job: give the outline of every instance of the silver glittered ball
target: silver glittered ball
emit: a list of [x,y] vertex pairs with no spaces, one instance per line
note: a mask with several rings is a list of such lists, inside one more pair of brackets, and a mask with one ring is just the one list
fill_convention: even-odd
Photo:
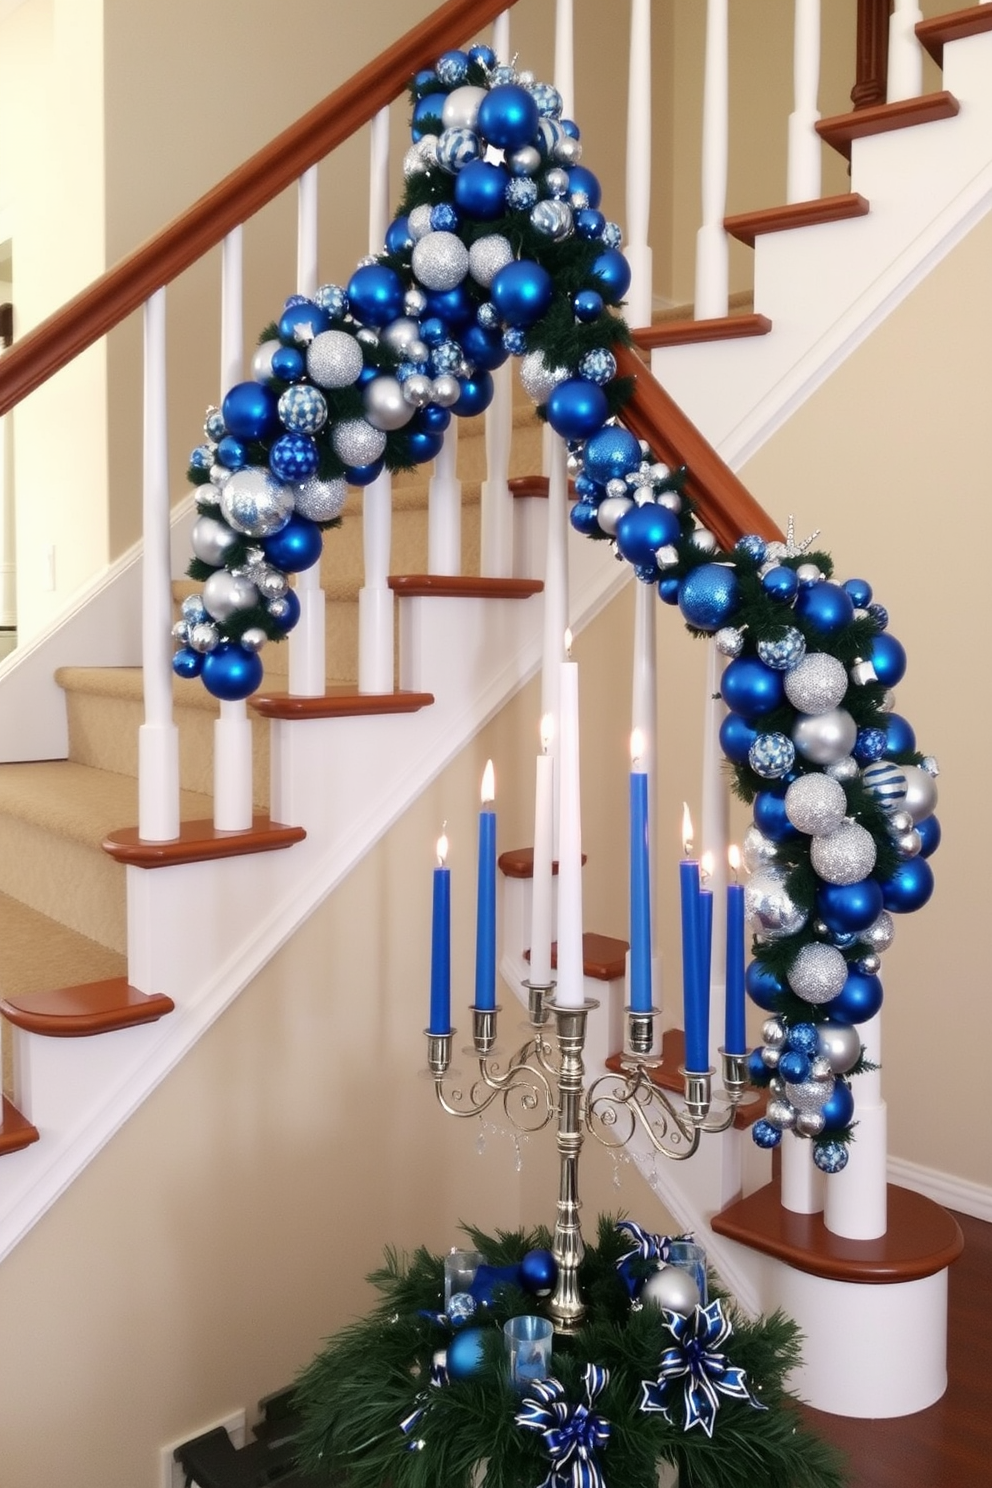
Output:
[[232,473],[219,492],[219,501],[225,521],[237,531],[253,537],[265,537],[280,531],[287,523],[294,509],[293,488],[281,483],[267,469],[249,466]]
[[393,377],[386,375],[378,375],[364,386],[362,398],[366,419],[376,430],[393,431],[406,425],[414,415],[415,409],[404,397],[403,386]]
[[216,626],[208,621],[200,621],[190,628],[187,642],[191,649],[201,654],[207,654],[216,648],[220,640],[220,636]]
[[820,1109],[797,1113],[795,1130],[798,1135],[810,1138],[819,1136],[826,1126],[825,1118]]
[[765,836],[756,825],[752,824],[745,832],[742,843],[742,860],[748,873],[752,873],[761,868],[774,864],[777,860],[777,844],[771,839]]
[[249,627],[241,633],[240,643],[245,650],[256,653],[262,649],[268,639],[265,630],[260,627]]
[[414,245],[411,258],[411,267],[416,278],[427,290],[442,293],[452,290],[464,280],[469,270],[469,250],[455,233],[443,231],[433,231],[419,239]]
[[858,942],[870,947],[878,953],[884,953],[891,945],[894,939],[895,923],[892,915],[884,909],[870,927],[858,934]]
[[827,1081],[806,1080],[800,1083],[786,1085],[786,1096],[798,1113],[804,1114],[819,1113],[833,1091],[834,1079]]
[[911,815],[908,811],[899,809],[888,813],[888,827],[890,834],[898,834],[907,832],[913,828],[913,820]]
[[405,152],[402,162],[402,171],[404,180],[409,182],[417,176],[424,174],[428,168],[427,163],[416,145],[412,145]]
[[838,995],[846,983],[848,972],[847,964],[841,952],[835,947],[818,943],[811,943],[800,950],[787,972],[787,979],[792,990],[803,1000],[814,1005],[825,1003]]
[[307,372],[312,381],[322,387],[339,388],[350,386],[356,382],[363,369],[364,363],[361,347],[353,336],[346,332],[332,329],[319,333],[310,344],[307,351]]
[[714,639],[717,650],[723,655],[732,658],[739,657],[743,649],[744,639],[742,632],[734,627],[724,627],[715,632]]
[[425,134],[416,144],[416,148],[428,170],[432,169],[438,165],[438,152],[439,136],[435,134]]
[[563,367],[549,368],[541,351],[534,351],[524,355],[520,362],[520,381],[525,391],[535,404],[540,405],[546,403],[555,386],[567,379],[569,375],[568,369]]
[[818,1054],[812,1060],[810,1066],[810,1078],[818,1082],[824,1082],[832,1078],[834,1072],[828,1059]]
[[745,912],[752,930],[766,940],[777,940],[796,933],[806,924],[808,913],[793,901],[786,888],[785,874],[769,867],[752,875],[745,888]]
[[935,811],[938,801],[938,789],[934,776],[925,769],[915,766],[902,766],[902,771],[906,784],[906,793],[902,804],[912,817],[914,824],[922,821]]
[[582,157],[582,142],[564,134],[555,144],[552,153],[554,161],[558,164],[568,166],[578,163]]
[[667,1265],[648,1276],[643,1284],[638,1297],[643,1304],[671,1311],[684,1316],[692,1312],[701,1300],[698,1286],[692,1275],[680,1267]]
[[203,602],[209,614],[217,621],[222,623],[238,612],[254,608],[259,602],[259,592],[249,580],[235,575],[226,570],[219,570],[208,578],[203,587]]
[[621,497],[613,498],[607,497],[600,504],[597,510],[597,518],[600,528],[611,536],[615,534],[617,525],[623,515],[634,506],[634,502],[628,497]]
[[316,522],[324,522],[331,521],[339,515],[347,499],[347,487],[344,479],[321,480],[316,476],[295,486],[295,509],[298,514]]
[[789,785],[784,799],[785,813],[792,825],[799,831],[811,836],[823,836],[834,831],[844,819],[847,809],[846,793],[840,783],[819,772],[812,772],[798,778]]
[[483,87],[471,85],[462,85],[452,90],[445,98],[441,115],[442,123],[445,129],[460,128],[475,129],[480,105],[487,96],[487,90]]
[[797,665],[805,655],[806,645],[805,639],[799,630],[790,626],[778,638],[759,640],[756,648],[760,660],[773,670],[787,671]]
[[860,768],[856,759],[852,756],[845,756],[824,766],[824,773],[833,779],[842,782],[854,780],[858,776]]
[[798,752],[805,758],[816,764],[826,765],[852,753],[857,737],[857,726],[849,713],[845,710],[838,708],[816,716],[799,716],[792,729],[792,739]]
[[[231,470],[219,463],[214,463],[209,472],[209,484],[216,489],[224,485],[232,473]],[[216,498],[215,492],[203,486],[198,486],[195,493],[195,500],[200,506],[213,504]]]
[[788,1035],[788,1031],[785,1025],[780,1019],[773,1017],[765,1020],[761,1030],[764,1043],[768,1046],[774,1048],[781,1048],[785,1045]]
[[860,1033],[854,1025],[834,1023],[829,1021],[818,1025],[817,1030],[818,1048],[820,1053],[829,1063],[831,1069],[836,1075],[848,1072],[859,1061],[862,1046]]
[[796,1111],[789,1101],[779,1100],[773,1100],[768,1102],[764,1118],[779,1130],[789,1130],[795,1125],[796,1117]]
[[414,207],[408,216],[408,230],[414,242],[431,233],[431,205],[426,203]]
[[192,529],[190,540],[193,553],[197,558],[213,567],[223,566],[226,553],[239,541],[239,536],[230,527],[214,518],[205,515],[198,518]]
[[251,363],[251,376],[252,380],[263,383],[273,377],[272,358],[275,352],[279,350],[282,344],[278,339],[271,339],[263,342],[257,347],[252,356]]
[[375,428],[363,418],[340,421],[334,428],[331,438],[332,447],[337,455],[347,466],[362,467],[374,463],[384,452],[386,445],[386,434]]
[[848,686],[848,676],[844,664],[837,658],[826,653],[815,652],[806,654],[784,677],[784,690],[789,700],[800,713],[811,715],[821,715],[836,709],[844,697]]
[[570,236],[574,230],[574,221],[571,207],[565,200],[556,199],[540,201],[531,209],[530,220],[533,229],[555,241],[562,241]]
[[433,401],[441,407],[449,407],[456,403],[461,395],[461,388],[457,378],[448,373],[443,373],[433,379],[432,385],[433,393]]
[[816,873],[827,883],[843,885],[859,882],[870,874],[875,865],[877,852],[873,836],[860,823],[844,821],[833,831],[826,835],[814,837],[810,848],[811,863]]

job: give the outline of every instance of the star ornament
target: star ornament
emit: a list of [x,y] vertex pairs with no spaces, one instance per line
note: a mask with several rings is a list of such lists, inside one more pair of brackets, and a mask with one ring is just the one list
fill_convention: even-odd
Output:
[[766,1409],[747,1388],[745,1371],[729,1363],[722,1349],[732,1333],[732,1323],[723,1315],[721,1299],[716,1299],[705,1308],[698,1306],[686,1316],[664,1309],[664,1325],[675,1341],[661,1356],[657,1381],[642,1381],[641,1411],[660,1412],[670,1421],[669,1392],[680,1380],[683,1386],[686,1432],[699,1425],[708,1437],[712,1437],[721,1395],[749,1403],[756,1409]]
[[817,529],[806,538],[797,543],[795,536],[795,523],[794,518],[791,514],[788,519],[786,538],[785,543],[771,542],[766,545],[766,560],[773,560],[777,562],[784,558],[797,558],[803,556],[811,547],[820,534],[821,529]]

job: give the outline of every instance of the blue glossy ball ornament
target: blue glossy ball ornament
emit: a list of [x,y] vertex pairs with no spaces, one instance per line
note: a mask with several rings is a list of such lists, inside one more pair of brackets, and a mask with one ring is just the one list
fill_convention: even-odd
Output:
[[549,425],[564,439],[584,440],[602,427],[609,413],[607,398],[600,385],[585,378],[569,378],[553,387],[547,402],[547,417]]
[[927,859],[939,847],[941,839],[941,828],[937,816],[932,815],[916,823],[916,828],[921,840],[920,855]]
[[299,621],[301,613],[301,607],[299,599],[294,589],[288,588],[280,598],[271,602],[268,607],[270,616],[284,633],[291,631]]
[[606,425],[588,438],[583,453],[584,472],[593,480],[604,486],[610,480],[624,477],[627,473],[638,468],[642,457],[639,441],[632,433],[618,425]]
[[385,239],[385,246],[390,254],[400,255],[412,248],[413,242],[409,227],[409,219],[407,215],[403,214],[394,219],[386,230]]
[[495,370],[506,361],[508,354],[503,344],[502,337],[498,330],[488,330],[476,323],[466,327],[461,334],[461,344],[465,355],[478,370],[489,371]]
[[765,1119],[760,1119],[752,1129],[752,1138],[759,1147],[766,1149],[772,1149],[780,1145],[783,1134],[781,1130],[775,1127]]
[[597,257],[592,266],[591,271],[597,282],[597,287],[608,304],[617,305],[623,300],[629,288],[631,280],[631,272],[630,267],[624,255],[614,248],[609,248]]
[[[677,516],[668,509],[653,502],[645,502],[642,506],[632,506],[618,521],[615,535],[619,552],[629,562],[636,565],[651,564],[659,548],[672,544],[677,540],[680,528]],[[558,388],[551,394],[553,399]],[[567,387],[567,383],[559,386]]]
[[768,1085],[771,1075],[770,1069],[766,1066],[762,1057],[761,1047],[753,1049],[748,1057],[747,1066],[748,1078],[751,1084],[763,1087]]
[[934,876],[929,864],[921,855],[900,862],[891,878],[882,882],[883,907],[892,913],[907,913],[915,911],[927,903],[932,894],[934,886]]
[[201,673],[205,656],[187,647],[183,647],[174,654],[172,660],[172,667],[175,674],[180,677],[190,679],[196,678]]
[[590,289],[584,289],[579,291],[573,296],[572,305],[573,312],[577,320],[582,323],[593,323],[603,314],[605,303],[603,297],[598,291]]
[[411,125],[411,134],[414,142],[419,142],[425,135],[440,133],[443,108],[446,96],[444,93],[429,93],[418,99],[413,109]]
[[265,440],[273,435],[279,428],[277,397],[267,386],[252,381],[235,384],[223,399],[222,410],[225,426],[229,433],[239,439],[247,441]]
[[821,883],[817,891],[816,906],[818,916],[833,934],[854,934],[867,928],[874,923],[883,908],[883,893],[881,885],[874,878],[867,878],[851,884],[839,884]]
[[487,1330],[479,1328],[462,1328],[454,1334],[447,1347],[446,1367],[450,1379],[457,1381],[471,1378],[480,1371],[483,1361],[483,1342]]
[[731,661],[725,669],[721,683],[721,694],[728,707],[749,721],[753,721],[780,706],[784,698],[782,672],[766,666],[757,658],[740,657]]
[[469,48],[467,56],[470,62],[483,67],[488,71],[496,65],[496,54],[489,46],[482,44],[476,44]]
[[824,1131],[828,1133],[842,1131],[850,1125],[854,1115],[854,1098],[850,1088],[843,1080],[837,1079],[831,1095],[821,1108],[821,1113],[824,1118]]
[[697,566],[682,581],[679,596],[679,607],[687,623],[700,630],[711,631],[719,629],[730,621],[739,604],[739,584],[733,569],[723,565],[709,563]]
[[872,599],[872,587],[867,581],[860,579],[849,579],[842,586],[849,596],[856,608],[867,609]]
[[269,454],[269,467],[279,480],[289,483],[306,480],[316,472],[319,464],[319,454],[315,441],[306,435],[291,432],[283,435],[272,444]]
[[736,764],[744,764],[748,759],[750,750],[757,736],[757,732],[743,717],[735,713],[728,713],[721,722],[719,732],[719,743],[725,758]]
[[796,613],[814,629],[823,634],[831,634],[852,622],[854,618],[854,606],[850,597],[842,587],[829,581],[821,580],[800,588],[796,598],[795,607]]
[[447,291],[427,291],[426,296],[428,318],[441,320],[445,328],[445,334],[458,333],[475,321],[475,305],[464,284],[460,284]]
[[438,79],[436,71],[432,68],[426,68],[418,71],[413,77],[412,88],[415,96],[420,97],[432,91],[437,91],[438,85]]
[[480,159],[467,163],[455,178],[454,193],[456,205],[466,216],[483,220],[493,220],[505,214],[505,194],[511,178],[505,167]]
[[824,1173],[830,1175],[840,1172],[848,1165],[849,1157],[845,1144],[834,1141],[825,1141],[814,1144],[813,1151],[813,1163]]
[[352,315],[364,325],[378,329],[403,315],[404,309],[404,285],[398,274],[394,270],[379,264],[363,265],[356,270],[348,284],[347,292]]
[[505,84],[491,89],[479,105],[478,130],[486,140],[498,148],[511,151],[519,149],[530,142],[537,132],[540,115],[535,99],[527,89],[515,84]]
[[599,180],[595,174],[585,166],[578,164],[568,167],[569,196],[580,193],[587,198],[587,207],[594,210],[599,208],[602,195],[602,188]]
[[279,334],[283,341],[292,344],[308,344],[315,336],[330,327],[330,317],[325,310],[307,299],[289,306],[285,309],[278,322]]
[[868,606],[868,613],[882,631],[886,630],[889,622],[889,615],[887,609],[879,603],[873,603]]
[[271,368],[274,377],[284,382],[291,383],[296,382],[304,376],[306,368],[305,357],[296,347],[281,346],[272,353]]
[[776,842],[782,842],[794,839],[800,835],[789,819],[786,812],[784,794],[772,790],[759,792],[755,799],[752,807],[755,822],[764,836]]
[[382,457],[362,466],[353,466],[345,468],[344,477],[347,484],[357,487],[366,487],[378,478],[384,468],[384,461]]
[[411,461],[415,464],[422,464],[435,459],[440,452],[443,444],[443,434],[420,429],[408,428],[404,436]]
[[851,970],[839,995],[820,1006],[828,1018],[838,1023],[854,1025],[868,1021],[879,1011],[883,1000],[882,984],[878,976]]
[[429,348],[437,347],[447,338],[448,334],[446,323],[440,315],[428,314],[421,322],[420,329],[420,337]]
[[218,444],[216,451],[216,461],[225,468],[233,471],[243,468],[248,462],[247,450],[244,442],[231,435],[225,435]]
[[591,207],[579,208],[574,214],[574,224],[577,234],[586,240],[593,241],[600,238],[604,229],[606,220],[602,212]]
[[494,394],[494,385],[492,377],[487,371],[478,370],[470,378],[458,379],[461,390],[459,398],[452,406],[452,412],[459,417],[472,417],[483,412],[492,401]]
[[418,411],[413,422],[413,427],[432,433],[444,433],[451,421],[451,413],[449,409],[436,404],[430,404]]
[[874,669],[878,681],[887,688],[895,688],[906,674],[907,658],[905,649],[897,639],[886,631],[873,638],[867,657]]
[[550,274],[540,265],[530,260],[517,260],[506,265],[497,272],[490,287],[491,298],[505,324],[515,328],[525,328],[532,325],[544,315],[553,300],[554,286]]
[[788,1084],[796,1084],[804,1082],[810,1075],[810,1061],[806,1054],[800,1050],[788,1049],[780,1058],[777,1068],[777,1072]]
[[605,488],[599,483],[594,480],[583,471],[575,479],[574,484],[576,495],[581,499],[597,502],[605,497]]
[[886,742],[885,756],[891,758],[903,753],[916,751],[916,735],[908,720],[896,713],[886,714],[885,725]]
[[753,960],[748,964],[745,974],[745,990],[755,1005],[765,1011],[776,1012],[780,1009],[783,997],[787,989],[784,983],[759,961]]
[[675,575],[666,575],[659,580],[658,591],[661,601],[674,607],[679,603],[681,580]]
[[524,1289],[538,1295],[549,1293],[554,1287],[557,1279],[558,1269],[557,1263],[551,1251],[546,1249],[532,1249],[525,1254],[520,1264],[520,1279]]
[[263,539],[262,547],[268,561],[277,568],[288,573],[299,572],[309,568],[320,558],[323,543],[321,531],[315,523],[294,513],[284,527],[270,537]]
[[245,699],[258,688],[262,680],[263,666],[257,654],[245,650],[238,644],[222,643],[204,657],[201,675],[205,687],[214,696],[224,701],[233,701]]
[[781,603],[791,603],[798,593],[799,583],[795,570],[782,564],[767,571],[761,578],[762,589],[773,599]]
[[607,534],[603,532],[598,521],[598,508],[596,503],[580,500],[573,504],[570,510],[570,523],[574,530],[584,536],[592,538],[606,538]]

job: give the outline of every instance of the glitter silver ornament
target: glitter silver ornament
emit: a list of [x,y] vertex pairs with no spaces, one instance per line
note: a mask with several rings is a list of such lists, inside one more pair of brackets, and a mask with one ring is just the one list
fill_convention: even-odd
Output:
[[463,128],[475,130],[480,105],[487,96],[487,89],[472,85],[463,85],[454,89],[445,98],[441,115],[442,123],[445,129]]
[[574,230],[574,223],[572,209],[566,201],[557,198],[550,200],[538,201],[530,211],[530,222],[535,231],[556,241],[562,241],[569,237]]
[[331,438],[332,447],[340,459],[348,466],[361,467],[374,463],[384,452],[386,444],[386,433],[374,428],[363,418],[340,421],[334,428]]
[[414,415],[415,409],[404,397],[403,387],[393,376],[379,375],[365,385],[362,398],[366,419],[377,430],[391,431],[404,427]]
[[744,638],[741,631],[733,627],[725,627],[715,632],[714,638],[717,650],[723,655],[732,658],[738,657],[743,650]]
[[768,1046],[774,1048],[780,1048],[785,1045],[788,1034],[787,1028],[780,1019],[772,1017],[765,1020],[761,1030],[764,1043]]
[[564,134],[556,143],[552,152],[552,157],[556,163],[567,167],[579,162],[582,157],[582,142]]
[[364,362],[360,346],[354,337],[344,331],[331,329],[318,334],[309,345],[307,352],[307,372],[312,381],[325,388],[341,388],[354,384],[363,370]]
[[411,258],[411,267],[416,278],[427,290],[440,293],[452,290],[464,280],[469,270],[469,250],[457,235],[451,232],[433,231],[420,238],[414,245]]
[[213,490],[201,486],[196,489],[195,500],[199,506],[212,505],[216,500],[216,490],[225,484],[233,472],[219,463],[214,463],[209,472],[209,482]]
[[742,860],[748,873],[753,873],[759,869],[774,864],[777,859],[777,844],[771,839],[765,836],[756,825],[752,824],[745,832],[742,843]]
[[858,1061],[861,1055],[862,1046],[860,1033],[855,1026],[827,1021],[817,1026],[818,1047],[820,1055],[826,1059],[835,1074],[843,1074],[850,1070]]
[[870,927],[858,934],[858,941],[871,947],[874,951],[882,953],[890,947],[894,939],[895,923],[892,915],[884,909]]
[[520,363],[520,381],[525,391],[535,404],[540,405],[546,403],[555,386],[567,379],[569,375],[568,369],[563,367],[549,368],[541,351],[536,351],[525,354]]
[[426,173],[428,166],[417,145],[412,145],[405,152],[402,162],[402,171],[404,180],[408,182],[420,175]]
[[760,734],[750,746],[748,756],[750,767],[761,777],[767,779],[776,779],[786,774],[793,766],[795,759],[795,746],[787,736],[778,732]]
[[745,913],[752,930],[766,940],[777,940],[798,932],[805,925],[808,918],[807,912],[793,901],[786,888],[785,873],[769,867],[752,875],[745,887]]
[[605,488],[606,494],[609,498],[626,497],[628,494],[628,488],[627,483],[624,479],[614,477],[607,481]]
[[801,715],[792,728],[792,739],[799,754],[813,763],[826,765],[852,753],[857,737],[857,726],[849,713],[842,709],[837,708],[816,716]]
[[852,756],[845,756],[824,766],[824,773],[831,778],[840,782],[851,781],[858,776],[860,768],[856,759]]
[[825,652],[808,653],[791,669],[786,672],[784,683],[785,693],[791,703],[800,713],[819,716],[836,709],[847,691],[848,677],[843,663],[837,658]]
[[636,504],[629,497],[615,498],[608,497],[601,502],[597,510],[597,518],[600,528],[611,536],[615,534],[617,525],[622,516]]
[[410,235],[415,242],[431,232],[431,205],[426,203],[413,208],[408,217],[408,228]]
[[818,1005],[829,1001],[840,993],[847,979],[848,971],[846,962],[841,952],[835,947],[818,943],[811,943],[800,950],[787,972],[787,979],[792,990],[803,1000],[813,1005]]
[[832,1079],[834,1073],[829,1060],[822,1056],[818,1055],[812,1059],[810,1066],[810,1078],[818,1082],[822,1083]]
[[826,1123],[821,1111],[816,1110],[797,1113],[795,1130],[798,1135],[809,1137],[815,1137],[820,1135],[824,1129]]
[[938,789],[933,774],[922,768],[915,766],[902,766],[902,771],[906,784],[906,793],[902,804],[912,817],[914,823],[922,821],[935,811],[938,801]]
[[252,356],[250,377],[257,382],[264,382],[273,377],[272,364],[272,355],[279,350],[282,344],[278,339],[271,339],[263,342],[257,347]]
[[791,626],[786,628],[782,635],[774,639],[759,640],[756,647],[759,658],[764,664],[774,670],[786,671],[798,665],[805,655],[806,647],[805,639],[799,630]]
[[224,523],[208,516],[200,516],[193,527],[190,540],[193,553],[197,558],[213,567],[223,567],[226,553],[239,541],[239,535]]
[[799,1114],[808,1114],[819,1113],[833,1091],[835,1082],[832,1077],[829,1081],[818,1081],[810,1079],[794,1084],[786,1084],[786,1097]]
[[238,612],[254,608],[259,602],[259,594],[253,583],[226,570],[219,570],[208,578],[203,587],[203,601],[206,609],[213,619],[222,623]]
[[280,531],[286,524],[294,508],[293,491],[291,487],[280,482],[266,469],[249,466],[232,473],[219,493],[219,503],[227,523],[237,531],[252,537],[265,537]]
[[344,479],[321,480],[317,476],[295,485],[295,509],[298,514],[316,522],[325,522],[333,520],[340,514],[347,497],[347,487]]
[[844,885],[859,882],[870,874],[875,865],[877,852],[873,837],[859,822],[845,821],[831,833],[813,838],[810,847],[810,860],[815,871],[827,884]]
[[789,785],[784,799],[785,813],[792,825],[799,831],[811,836],[824,836],[834,831],[844,819],[847,809],[847,800],[843,785],[820,772],[812,772],[798,778]]
[[795,1124],[797,1114],[794,1107],[788,1101],[780,1100],[774,1100],[768,1102],[764,1118],[779,1130],[790,1130]]
[[642,1304],[671,1311],[683,1316],[688,1315],[701,1301],[699,1289],[695,1280],[689,1272],[677,1266],[667,1265],[652,1273],[641,1286],[639,1298]]
[[404,293],[404,309],[406,316],[417,319],[423,315],[427,306],[427,298],[423,291],[413,286]]
[[266,631],[260,627],[250,627],[243,631],[240,637],[240,643],[245,650],[254,653],[260,651],[267,641]]

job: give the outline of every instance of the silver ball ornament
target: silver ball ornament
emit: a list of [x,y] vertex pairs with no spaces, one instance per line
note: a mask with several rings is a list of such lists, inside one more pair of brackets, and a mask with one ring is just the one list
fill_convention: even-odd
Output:
[[858,934],[858,942],[867,945],[880,954],[890,947],[894,939],[895,923],[892,915],[884,909],[870,927]]
[[280,482],[266,469],[249,466],[232,473],[219,492],[219,502],[224,517],[228,524],[237,531],[252,537],[265,537],[280,531],[286,524],[294,509],[293,489]]
[[901,767],[906,783],[906,793],[903,804],[912,817],[914,824],[921,821],[935,812],[938,801],[938,791],[934,775],[921,767],[912,766]]
[[787,891],[785,875],[777,869],[767,868],[752,875],[745,888],[745,913],[749,924],[754,932],[766,940],[777,940],[796,933],[803,928],[808,918],[807,912],[794,902]]
[[792,729],[792,739],[796,749],[803,757],[813,763],[827,765],[851,754],[857,738],[857,726],[847,710],[836,708],[830,711],[814,716],[799,716]]
[[423,291],[413,286],[404,293],[404,308],[406,315],[416,319],[423,315],[427,306],[427,298]]
[[212,517],[204,515],[199,517],[193,526],[190,539],[192,550],[196,558],[214,567],[223,567],[226,554],[239,540],[239,535],[226,524]]
[[432,401],[442,407],[451,407],[456,403],[461,395],[461,389],[457,379],[449,373],[444,373],[434,378],[432,383],[433,393]]
[[692,1312],[701,1300],[697,1283],[689,1272],[677,1266],[666,1265],[649,1276],[643,1284],[638,1297],[643,1304],[649,1305],[685,1316]]
[[263,383],[273,377],[272,364],[272,355],[279,350],[282,344],[278,339],[271,339],[263,342],[257,347],[252,356],[250,373],[252,380]]
[[191,627],[189,632],[188,643],[191,649],[201,654],[207,654],[216,648],[220,641],[220,636],[216,626],[208,621],[201,621]]
[[692,546],[704,553],[713,553],[716,549],[717,544],[715,535],[707,529],[698,527],[691,532],[689,540]]
[[222,623],[241,611],[252,609],[259,603],[259,594],[254,584],[225,570],[219,570],[206,580],[203,590],[203,602],[208,613],[217,621]]
[[427,375],[417,373],[405,379],[402,385],[402,390],[405,401],[415,408],[422,408],[428,405],[433,399],[433,382]]
[[922,839],[920,833],[914,829],[896,835],[893,840],[898,852],[905,858],[911,858],[917,856],[922,851]]
[[681,512],[684,504],[681,495],[676,491],[665,491],[660,494],[657,499],[657,504],[664,507],[677,515]]
[[818,1081],[810,1079],[799,1083],[786,1085],[787,1098],[799,1114],[819,1113],[832,1093],[835,1081],[832,1077],[827,1081]]
[[396,430],[406,425],[414,415],[415,407],[405,399],[402,385],[393,376],[379,375],[366,384],[362,396],[366,419],[376,429],[386,431]]
[[847,800],[843,785],[820,772],[812,772],[798,778],[789,785],[784,800],[785,813],[791,824],[799,831],[811,836],[823,836],[834,831],[843,822],[847,808]]
[[763,1063],[768,1069],[773,1070],[777,1069],[783,1053],[782,1049],[770,1046],[764,1046],[761,1051],[761,1058]]
[[794,1127],[797,1113],[790,1102],[783,1100],[772,1100],[768,1102],[764,1118],[780,1130],[789,1130]]
[[762,1026],[762,1037],[765,1044],[773,1048],[783,1048],[787,1040],[788,1032],[786,1027],[779,1018],[770,1018],[765,1020]]
[[545,174],[544,183],[546,188],[552,198],[563,198],[568,194],[569,186],[569,179],[568,174],[565,170],[558,168],[553,168]]
[[240,643],[244,649],[252,653],[260,651],[267,641],[266,631],[260,627],[249,627],[241,634]]
[[530,177],[535,175],[540,168],[541,160],[540,153],[534,145],[526,145],[511,153],[506,163],[514,177]]
[[574,222],[572,210],[568,203],[561,199],[555,198],[536,202],[530,213],[530,221],[533,228],[538,232],[556,242],[566,240],[574,230]]
[[363,419],[341,420],[334,428],[331,438],[332,447],[340,459],[348,466],[360,467],[370,465],[383,454],[386,444],[386,434]]
[[314,477],[295,486],[295,509],[298,514],[316,522],[326,522],[335,519],[343,509],[347,496],[347,486],[344,480],[339,478],[326,481]]
[[822,1056],[818,1055],[810,1062],[810,1078],[821,1083],[833,1079],[833,1070],[829,1060]]
[[828,1002],[838,995],[845,985],[848,973],[847,964],[841,952],[835,947],[819,943],[811,943],[801,949],[786,973],[789,985],[798,997],[811,1004],[816,1005]]
[[717,650],[723,655],[732,659],[740,656],[743,649],[744,639],[742,632],[734,627],[724,627],[715,632],[714,639]]
[[414,242],[431,233],[431,206],[426,203],[413,208],[408,217],[408,230]]
[[569,369],[562,367],[549,368],[542,352],[534,351],[524,355],[520,362],[520,381],[525,391],[535,404],[540,405],[546,403],[554,388],[569,377]]
[[807,586],[819,581],[823,576],[818,566],[810,562],[806,562],[797,566],[796,572],[800,585]]
[[794,707],[803,714],[819,716],[836,709],[845,696],[848,685],[848,676],[844,664],[834,656],[822,652],[808,653],[794,667],[786,671],[784,686],[786,695]]
[[827,1060],[834,1074],[844,1074],[854,1067],[860,1058],[862,1046],[860,1033],[855,1026],[827,1021],[817,1026],[818,1049],[821,1056]]
[[810,1138],[819,1136],[825,1128],[826,1123],[821,1111],[817,1110],[798,1113],[796,1119],[795,1130],[798,1135]]
[[260,593],[265,600],[273,600],[282,598],[289,586],[288,576],[280,570],[267,566],[254,581]]
[[556,163],[567,167],[578,163],[582,157],[582,142],[564,134],[555,144],[552,153],[552,157]]
[[[410,315],[406,315],[397,318],[384,327],[380,333],[380,342],[398,353],[406,355],[411,345],[419,340],[420,328],[418,320]],[[409,360],[417,360],[412,355]]]
[[607,497],[600,504],[597,510],[597,518],[600,528],[611,536],[615,534],[617,525],[622,516],[634,506],[634,502],[628,497],[616,498]]
[[411,258],[411,267],[416,278],[427,290],[442,293],[452,290],[464,280],[469,270],[469,250],[455,233],[443,231],[433,231],[418,240],[414,245]]
[[752,824],[745,832],[742,843],[742,861],[748,873],[753,873],[762,868],[773,865],[777,860],[777,844],[771,839],[766,837],[756,825]]
[[312,381],[321,387],[340,388],[353,385],[363,370],[364,362],[360,346],[355,337],[344,331],[331,329],[319,333],[310,344],[307,351],[307,372]]
[[[222,488],[233,472],[219,463],[215,463],[209,470],[209,484],[215,488]],[[195,498],[198,505],[212,505],[216,499],[215,492],[209,490],[205,487],[201,486],[196,489]]]
[[881,958],[875,951],[862,956],[857,963],[858,970],[868,975],[877,975],[881,968]]
[[445,129],[461,128],[475,130],[480,105],[487,96],[487,89],[472,85],[463,85],[454,89],[446,96],[442,109],[441,119]]
[[856,778],[859,773],[859,766],[857,760],[852,756],[845,756],[840,759],[824,766],[824,773],[833,779],[842,783]]
[[405,152],[402,162],[402,171],[404,180],[408,182],[427,171],[428,165],[416,144],[412,145]]
[[913,820],[911,814],[904,810],[897,810],[888,813],[888,826],[890,833],[896,835],[910,831],[913,826]]
[[837,885],[845,885],[858,882],[867,877],[875,866],[877,851],[874,840],[866,828],[855,822],[844,821],[832,833],[812,838],[810,856],[814,870],[825,882]]

